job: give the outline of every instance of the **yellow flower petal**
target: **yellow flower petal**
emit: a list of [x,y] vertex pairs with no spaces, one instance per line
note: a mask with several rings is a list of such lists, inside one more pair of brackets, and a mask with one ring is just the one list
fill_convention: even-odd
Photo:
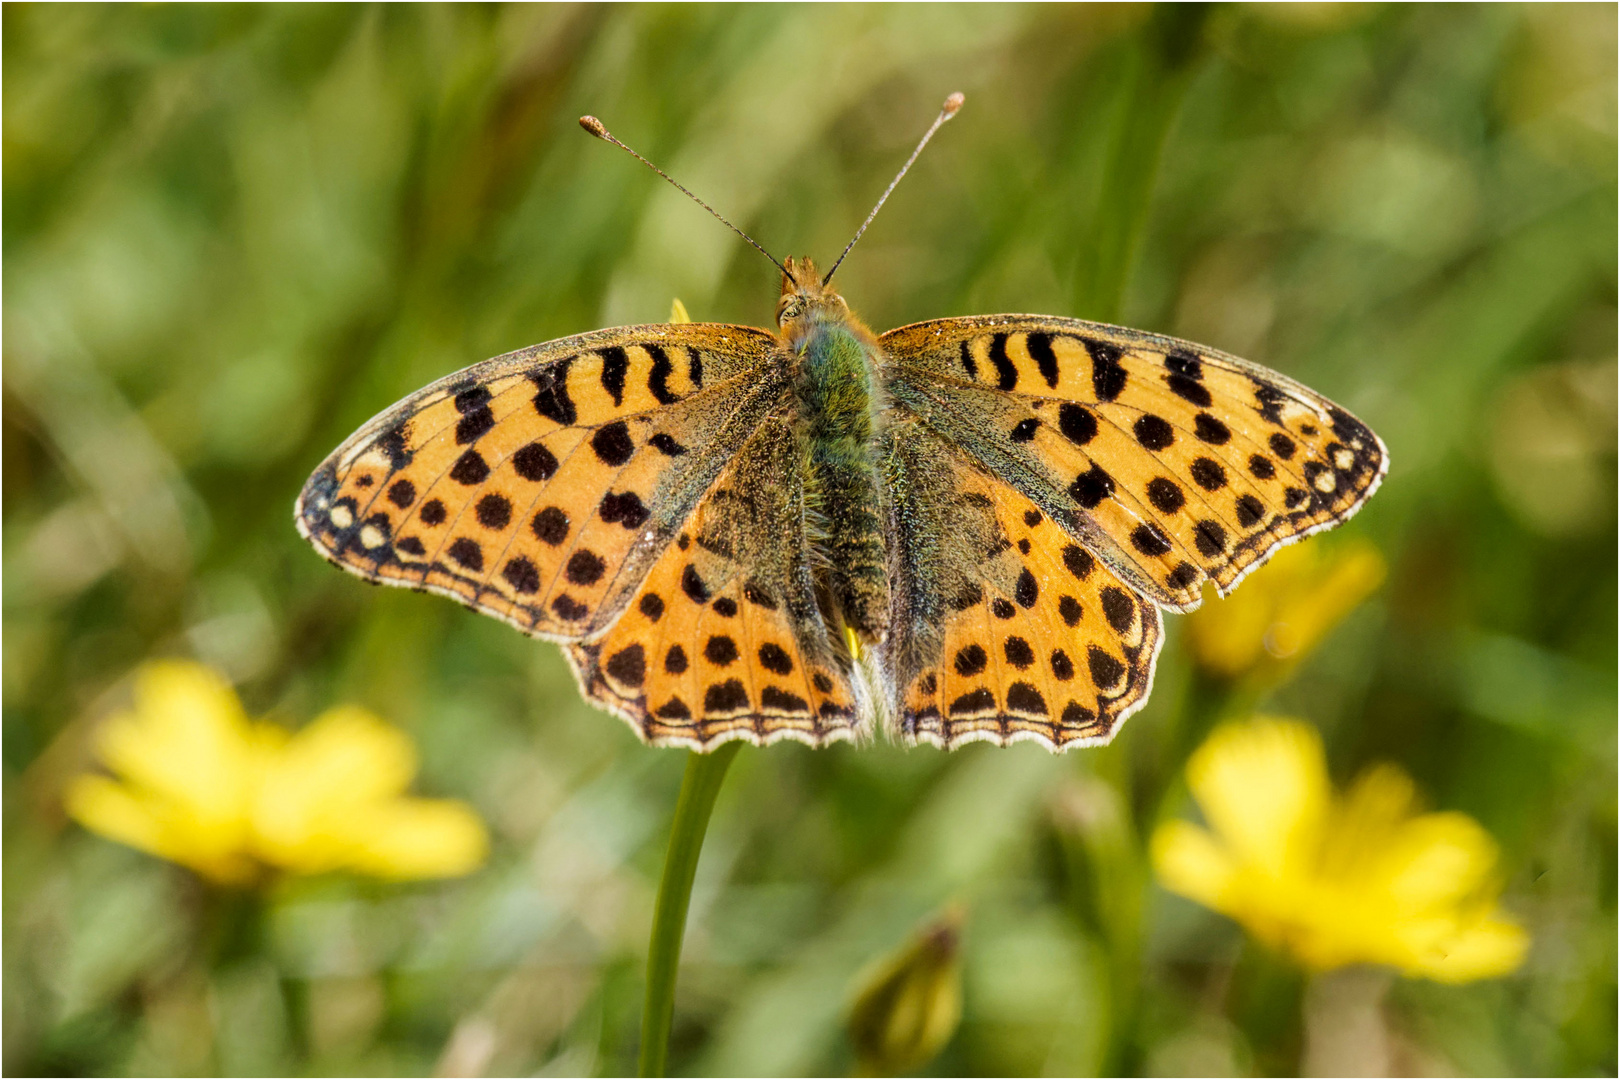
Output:
[[1455,934],[1429,956],[1411,968],[1409,973],[1422,975],[1440,982],[1457,984],[1509,974],[1521,965],[1529,948],[1529,936],[1520,926],[1506,919],[1493,917],[1483,920]]
[[1219,677],[1234,679],[1254,673],[1276,675],[1313,650],[1334,627],[1382,583],[1387,569],[1378,549],[1363,541],[1350,540],[1336,543],[1295,544],[1280,551],[1233,596],[1208,602],[1184,621],[1189,649],[1200,666]]
[[1265,873],[1279,875],[1318,839],[1331,792],[1319,737],[1309,726],[1264,719],[1247,725],[1223,725],[1190,758],[1187,768],[1188,785],[1209,822],[1239,860]]
[[1214,832],[1206,832],[1186,822],[1167,822],[1154,832],[1152,865],[1165,887],[1233,917],[1258,939],[1288,952],[1309,969],[1324,970],[1355,963],[1381,963],[1414,975],[1455,983],[1506,974],[1521,964],[1530,940],[1524,931],[1495,908],[1496,843],[1478,823],[1460,813],[1415,814],[1415,789],[1409,777],[1390,765],[1366,771],[1341,800],[1332,797],[1319,738],[1306,724],[1264,720],[1219,728],[1188,762],[1188,782]]
[[106,777],[87,775],[72,780],[63,794],[68,814],[89,829],[108,838],[149,853],[187,866],[223,884],[243,884],[253,879],[257,872],[252,862],[243,856],[244,834],[238,823],[201,822],[176,813],[173,805],[139,793]]
[[447,876],[466,872],[481,863],[488,844],[479,821],[464,805],[398,798],[415,772],[415,752],[406,736],[361,708],[347,707],[328,711],[292,739],[267,768],[253,814],[262,854],[268,861],[307,875],[347,867],[390,877]]
[[1497,860],[1497,845],[1475,821],[1460,813],[1426,814],[1391,831],[1383,862],[1391,901],[1406,910],[1423,911],[1449,906],[1470,899],[1489,878]]
[[488,838],[481,821],[468,805],[450,800],[417,800],[403,795],[416,770],[415,749],[407,736],[361,708],[343,707],[330,710],[293,736],[273,723],[249,723],[229,685],[215,673],[197,664],[171,662],[148,665],[137,678],[135,710],[111,719],[99,734],[99,752],[120,779],[84,775],[70,784],[65,794],[67,811],[87,827],[114,839],[192,868],[223,884],[246,884],[263,877],[267,867],[304,875],[348,869],[390,878],[453,876],[473,870],[487,856]]
[[1187,822],[1168,822],[1154,832],[1151,842],[1151,860],[1156,874],[1166,888],[1216,910],[1230,913],[1230,898],[1237,871],[1232,859],[1208,832]]
[[98,732],[98,750],[109,768],[142,789],[184,806],[188,815],[208,827],[222,827],[241,818],[249,785],[247,773],[251,766],[247,721],[232,687],[213,670],[194,663],[164,661],[143,667],[136,680],[135,711],[109,719]]
[[460,876],[479,868],[488,856],[489,837],[478,815],[466,804],[456,800],[411,799],[396,801],[370,808],[355,830],[352,863],[357,870],[380,877],[399,879],[415,879]]

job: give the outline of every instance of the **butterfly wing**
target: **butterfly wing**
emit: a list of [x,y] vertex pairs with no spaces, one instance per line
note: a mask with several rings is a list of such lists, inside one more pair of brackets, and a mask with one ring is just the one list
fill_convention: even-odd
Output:
[[903,417],[891,425],[886,469],[891,481],[891,619],[882,659],[891,678],[898,726],[904,736],[948,748],[979,738],[1005,744],[1030,738],[1055,749],[1106,742],[1121,722],[1147,699],[1162,635],[1158,609],[1135,594],[1118,575],[1018,489],[992,476],[915,417]]
[[651,743],[703,749],[733,737],[763,745],[786,737],[816,745],[853,737],[871,706],[857,698],[848,654],[836,645],[817,604],[804,523],[804,461],[790,416],[780,413],[758,427],[653,566],[624,615],[602,637],[570,646],[569,653],[583,688],[595,700],[629,720]]
[[1295,381],[1249,362],[1185,341],[1101,324],[1043,316],[1010,315],[939,320],[902,327],[880,338],[889,360],[888,387],[892,399],[951,446],[1022,493],[1132,588],[1165,607],[1184,612],[1198,606],[1206,577],[1224,595],[1279,547],[1349,518],[1375,490],[1387,469],[1387,451],[1374,433],[1348,412]]
[[845,657],[833,645],[815,603],[804,534],[802,466],[787,418],[790,369],[774,336],[753,328],[714,324],[659,324],[595,332],[507,354],[445,378],[381,413],[337,449],[309,480],[295,507],[299,529],[331,562],[372,581],[442,593],[539,637],[574,643],[567,651],[583,691],[656,744],[706,747],[729,738],[822,742],[851,736],[861,713]]
[[601,331],[539,345],[481,363],[441,380],[386,410],[349,438],[312,474],[295,506],[298,529],[330,562],[370,580],[441,593],[540,637],[577,640],[610,626],[742,441],[789,392],[776,338],[758,329],[716,324],[654,325]]

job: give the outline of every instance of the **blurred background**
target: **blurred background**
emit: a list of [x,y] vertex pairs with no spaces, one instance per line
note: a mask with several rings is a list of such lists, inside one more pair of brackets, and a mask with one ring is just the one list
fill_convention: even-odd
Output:
[[[1224,668],[1193,648],[1186,618],[1171,618],[1154,698],[1110,747],[1054,757],[1039,749],[745,748],[722,790],[694,894],[670,1063],[681,1073],[846,1074],[857,1064],[846,1022],[864,976],[945,911],[961,1015],[931,1060],[890,1065],[940,1074],[1233,1073],[1614,1074],[1616,1066],[1616,13],[1613,5],[1311,5],[1156,9],[1136,6],[19,6],[4,8],[4,1071],[14,1074],[615,1074],[633,1070],[646,933],[685,752],[644,749],[622,722],[583,705],[559,651],[439,598],[371,588],[323,563],[295,534],[290,506],[308,472],[357,425],[410,390],[484,357],[600,326],[665,319],[678,296],[696,319],[769,325],[779,278],[764,260],[645,170],[576,128],[589,111],[780,255],[839,251],[950,90],[968,95],[840,273],[843,295],[876,330],[950,314],[1041,312],[1103,319],[1188,337],[1275,367],[1345,404],[1383,435],[1394,463],[1381,492],[1312,558],[1377,563],[1310,642],[1264,637],[1263,657]],[[1217,711],[1294,715],[1321,730],[1336,783],[1385,760],[1413,776],[1426,806],[1470,814],[1500,843],[1501,905],[1533,938],[1524,964],[1507,977],[1454,986],[1360,970],[1328,982],[1259,951],[1238,925],[1152,883],[1143,851],[1156,823],[1197,814],[1176,777]],[[409,734],[422,761],[415,792],[470,802],[492,837],[483,869],[454,880],[391,884],[359,874],[282,875],[236,890],[88,832],[63,810],[72,778],[97,767],[96,726],[129,703],[134,672],[164,656],[199,660],[233,682],[249,714],[295,729],[334,704],[361,704]]]

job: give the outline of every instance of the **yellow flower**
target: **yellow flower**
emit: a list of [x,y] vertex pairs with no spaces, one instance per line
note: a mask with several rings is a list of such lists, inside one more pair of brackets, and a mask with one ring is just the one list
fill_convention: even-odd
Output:
[[859,987],[847,1025],[861,1075],[888,1076],[910,1074],[933,1059],[949,1040],[959,1024],[962,1005],[960,940],[962,916],[959,909],[951,908],[899,949],[878,962],[857,978]]
[[1189,648],[1198,664],[1211,674],[1233,679],[1250,673],[1277,674],[1311,651],[1327,634],[1382,583],[1387,567],[1376,547],[1364,541],[1352,540],[1330,545],[1319,541],[1285,548],[1228,599],[1207,602],[1184,621]]
[[672,324],[685,324],[693,321],[690,317],[684,304],[679,298],[675,298],[672,303],[671,314],[669,321]]
[[1186,779],[1213,832],[1180,820],[1159,826],[1151,842],[1154,868],[1164,887],[1232,917],[1265,944],[1288,952],[1308,968],[1320,971],[1356,963],[1385,964],[1408,974],[1456,984],[1506,974],[1519,967],[1528,946],[1528,934],[1496,907],[1496,844],[1476,821],[1460,813],[1415,813],[1413,782],[1395,766],[1381,765],[1366,771],[1342,797],[1332,792],[1319,736],[1310,726],[1293,721],[1264,719],[1219,727],[1188,762]]
[[487,856],[488,838],[479,817],[461,801],[410,798],[403,795],[417,768],[411,740],[363,709],[350,706],[331,709],[294,735],[271,723],[249,721],[231,687],[215,671],[196,663],[168,661],[149,664],[137,674],[134,711],[111,717],[96,734],[99,757],[117,778],[94,774],[77,777],[65,792],[68,812],[89,830],[189,867],[220,884],[243,885],[259,881],[268,869],[303,875],[342,870],[395,879],[457,876],[474,870]]

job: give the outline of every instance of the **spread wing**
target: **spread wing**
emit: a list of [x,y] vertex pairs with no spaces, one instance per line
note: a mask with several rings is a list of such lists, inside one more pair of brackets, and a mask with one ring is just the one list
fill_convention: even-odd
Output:
[[835,640],[818,607],[806,535],[803,458],[790,416],[782,413],[758,427],[657,560],[623,617],[599,638],[570,646],[569,654],[587,695],[629,720],[650,743],[706,749],[733,737],[764,745],[787,737],[817,746],[870,730],[871,705],[858,695],[849,655]]
[[847,660],[831,642],[815,603],[805,546],[800,462],[784,410],[791,397],[790,372],[774,336],[753,328],[713,324],[659,324],[595,332],[508,354],[449,376],[384,411],[344,443],[313,473],[295,507],[298,529],[330,561],[369,580],[445,594],[535,636],[575,643],[567,650],[585,695],[625,718],[648,742],[706,748],[731,737],[763,742],[792,737],[815,744],[852,735],[859,711]]
[[299,530],[330,562],[370,580],[441,593],[540,637],[577,640],[610,625],[739,445],[788,391],[775,337],[753,328],[710,324],[656,325],[607,330],[555,341],[486,361],[441,380],[384,411],[348,439],[312,474],[295,506]]
[[1006,480],[1134,590],[1175,611],[1195,608],[1206,577],[1225,594],[1280,546],[1348,519],[1376,489],[1387,468],[1387,452],[1378,437],[1354,416],[1308,388],[1257,365],[1199,345],[1112,326],[1044,316],[1008,315],[930,321],[900,328],[880,338],[891,363],[887,383],[892,399],[978,466]]
[[901,735],[948,748],[977,738],[1004,744],[1031,738],[1055,749],[1106,742],[1124,719],[1146,701],[1162,636],[1158,611],[1022,492],[995,477],[913,417],[892,426],[887,471],[893,480],[890,527],[892,611],[883,654]]

